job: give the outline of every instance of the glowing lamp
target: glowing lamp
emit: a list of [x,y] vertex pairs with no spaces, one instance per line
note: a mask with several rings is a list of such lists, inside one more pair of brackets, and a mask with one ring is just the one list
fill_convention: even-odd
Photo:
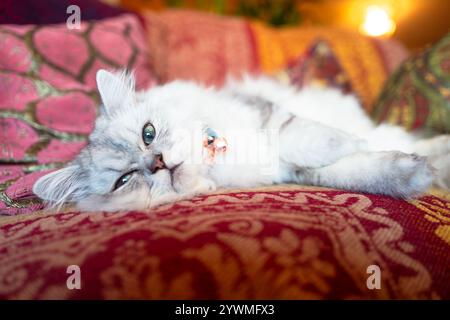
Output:
[[390,16],[389,12],[385,8],[378,6],[373,5],[368,7],[367,7],[364,21],[360,28],[361,32],[367,35],[375,37],[379,37],[392,35],[396,27],[395,23]]

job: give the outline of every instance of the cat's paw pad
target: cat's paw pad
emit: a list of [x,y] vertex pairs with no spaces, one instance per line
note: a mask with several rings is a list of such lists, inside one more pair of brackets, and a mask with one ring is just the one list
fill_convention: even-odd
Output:
[[395,152],[391,154],[392,166],[389,170],[392,170],[392,192],[394,196],[402,198],[409,198],[417,196],[426,191],[430,186],[433,180],[433,169],[429,164],[426,157],[423,157],[416,154],[407,154],[399,152]]

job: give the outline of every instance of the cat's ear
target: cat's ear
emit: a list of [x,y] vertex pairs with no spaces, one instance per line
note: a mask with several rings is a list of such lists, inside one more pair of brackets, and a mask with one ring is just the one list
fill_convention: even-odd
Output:
[[121,106],[126,106],[133,103],[133,99],[135,86],[135,82],[133,74],[129,73],[125,70],[116,73],[112,73],[105,70],[99,70],[96,75],[97,86],[106,112],[111,115],[115,110]]
[[48,174],[38,179],[33,186],[33,193],[37,195],[40,198],[50,203],[55,207],[61,207],[64,203],[77,201],[86,196],[87,190],[87,182],[79,166],[77,165],[70,165],[70,166],[63,168]]

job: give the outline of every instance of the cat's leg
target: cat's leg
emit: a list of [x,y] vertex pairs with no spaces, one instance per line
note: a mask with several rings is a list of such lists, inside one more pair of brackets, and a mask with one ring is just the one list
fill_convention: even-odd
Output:
[[435,137],[427,139],[422,139],[415,142],[414,147],[414,152],[424,156],[433,156],[446,155],[450,153],[450,135],[440,135]]
[[319,167],[331,164],[341,158],[354,153],[367,150],[367,142],[355,136],[317,122],[300,118],[295,116],[292,116],[280,124],[279,134],[280,148],[280,160],[284,163],[289,164],[293,164],[300,167]]
[[435,174],[434,186],[450,190],[450,135],[442,135],[427,139],[418,140],[417,137],[400,127],[386,124],[382,124],[361,137],[367,140],[369,151],[385,151],[396,150],[408,153],[415,153],[422,156],[426,156],[430,165],[436,169]]
[[414,153],[415,151],[414,146],[417,140],[418,139],[401,127],[388,124],[382,124],[369,130],[358,136],[367,141],[369,151],[391,151],[395,150],[407,153]]
[[434,181],[434,185],[439,188],[450,189],[450,135],[441,135],[428,139],[424,139],[420,140],[415,143],[414,148],[415,152],[421,155],[428,157],[430,163],[436,170],[436,176]]
[[392,151],[390,152],[368,152],[356,153],[342,158],[330,165],[319,168],[297,168],[292,171],[293,177],[293,181],[297,183],[331,187],[349,190],[378,194],[383,194],[401,198],[408,198],[416,196],[426,191],[430,185],[433,179],[433,175],[432,170],[425,158],[414,154],[407,154],[400,152]]
[[410,153],[416,153],[423,156],[440,155],[450,153],[450,135],[441,135],[427,139],[421,139],[417,136],[407,131],[403,128],[398,126],[387,124],[382,124],[358,136],[368,142],[368,150],[373,151],[388,151],[395,150]]
[[450,151],[449,153],[438,155],[432,155],[428,156],[428,161],[436,171],[435,178],[433,185],[439,188],[450,190]]

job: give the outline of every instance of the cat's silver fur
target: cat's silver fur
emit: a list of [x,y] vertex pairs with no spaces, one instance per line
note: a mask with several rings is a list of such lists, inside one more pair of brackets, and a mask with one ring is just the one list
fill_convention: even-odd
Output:
[[[299,91],[266,78],[245,78],[241,81],[231,81],[221,89],[206,88],[194,83],[178,81],[155,87],[145,92],[135,92],[133,76],[123,72],[115,74],[102,70],[97,73],[97,85],[103,104],[88,144],[68,166],[40,178],[34,186],[33,192],[54,206],[59,207],[67,203],[75,203],[80,210],[119,210],[144,209],[190,196],[213,191],[218,188],[247,187],[280,183],[293,183],[315,185],[408,198],[416,196],[426,191],[432,183],[448,189],[450,178],[450,136],[441,136],[427,140],[418,140],[400,128],[388,125],[375,126],[364,113],[355,98],[333,89],[307,88]],[[228,150],[211,163],[190,161],[192,137],[199,126],[212,128],[218,132],[239,132],[239,141],[252,145],[257,131],[271,130],[276,132],[275,154],[277,167],[271,172],[262,173],[260,163],[233,163],[238,149],[233,142],[229,142]],[[142,135],[143,127],[150,122],[157,134],[149,145],[144,144]],[[114,190],[117,180],[128,172],[132,172],[127,182]],[[161,155],[165,165],[155,169],[156,155]]]

